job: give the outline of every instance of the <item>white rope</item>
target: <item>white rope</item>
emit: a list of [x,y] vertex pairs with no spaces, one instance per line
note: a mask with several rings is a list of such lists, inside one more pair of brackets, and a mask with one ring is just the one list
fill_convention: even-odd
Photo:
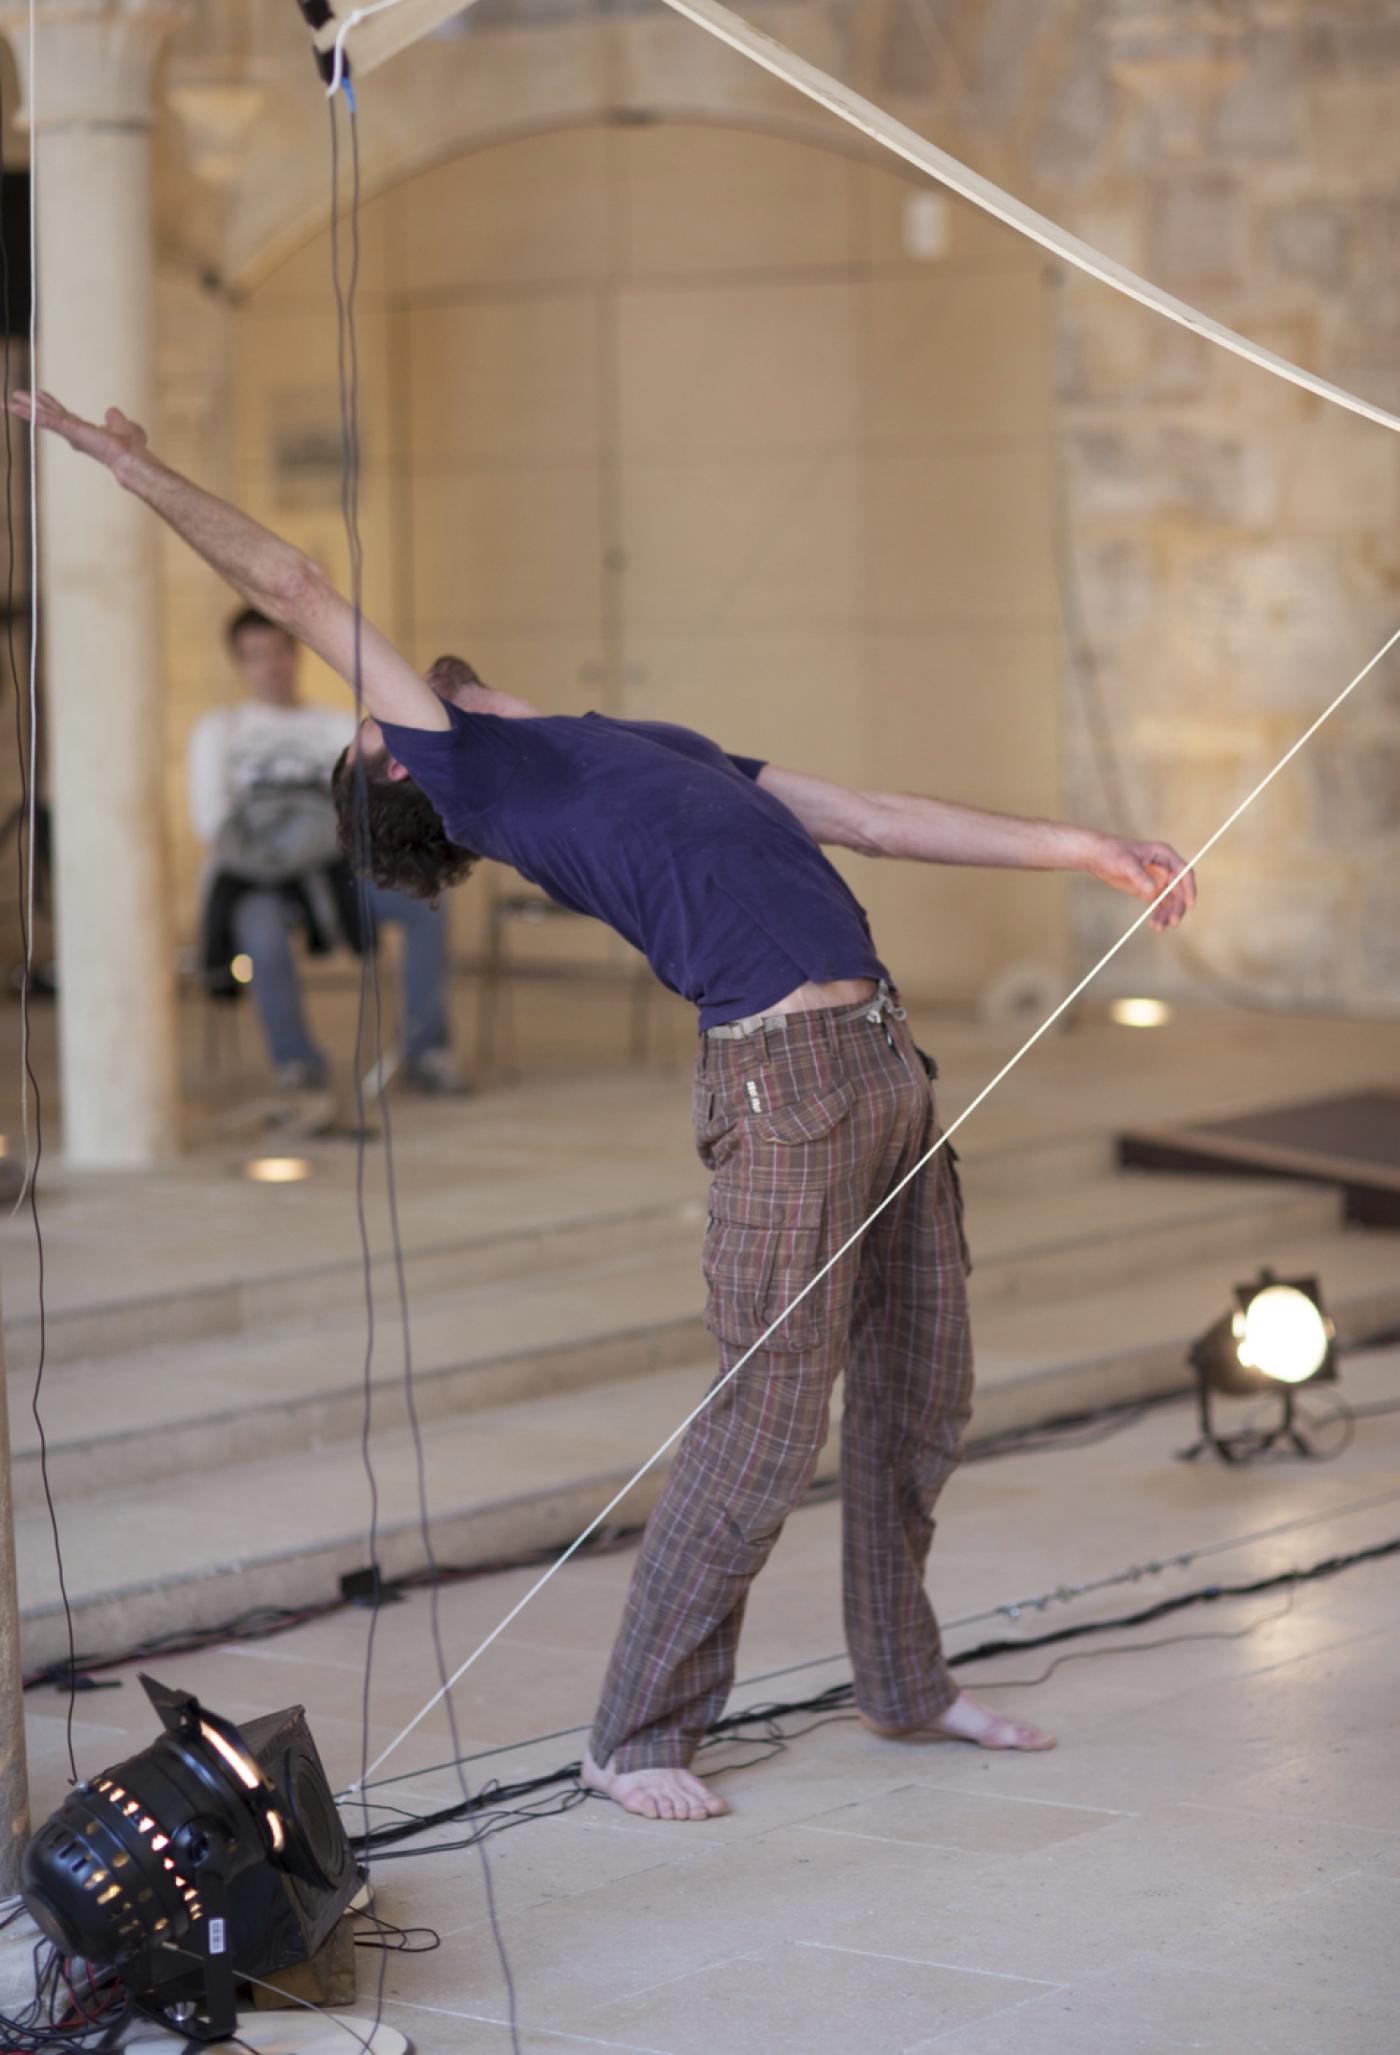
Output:
[[1400,432],[1400,417],[1252,342],[1110,258],[1004,191],[850,88],[802,58],[715,0],[664,0],[667,5],[894,154],[1091,277],[1280,378],[1389,429]]
[[[365,1771],[364,1782],[379,1769],[580,1548],[596,1532],[706,1408],[777,1332],[797,1306],[817,1287],[879,1217],[1104,970],[1177,887],[1178,879],[1171,880],[1048,1016],[776,1318],[549,1567]],[[1215,846],[1400,640],[1399,628],[1292,745],[1191,858],[1187,869],[1195,870]]]
[[371,4],[357,8],[341,24],[334,39],[332,75],[327,88],[327,97],[333,98],[339,91],[344,81],[346,39],[352,30],[371,17],[400,4],[402,0],[371,0]]

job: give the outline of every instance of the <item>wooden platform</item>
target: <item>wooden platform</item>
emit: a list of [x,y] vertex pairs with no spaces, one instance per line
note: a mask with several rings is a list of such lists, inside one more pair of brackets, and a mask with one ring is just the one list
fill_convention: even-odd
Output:
[[1284,1178],[1336,1186],[1343,1192],[1347,1218],[1366,1225],[1400,1228],[1400,1090],[1374,1089],[1276,1107],[1230,1119],[1127,1131],[1119,1137],[1118,1154],[1122,1166],[1187,1173]]

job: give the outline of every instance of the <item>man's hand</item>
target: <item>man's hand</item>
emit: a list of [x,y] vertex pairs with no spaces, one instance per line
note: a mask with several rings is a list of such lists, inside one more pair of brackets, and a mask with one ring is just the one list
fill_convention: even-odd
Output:
[[1087,871],[1104,883],[1151,904],[1173,879],[1176,886],[1155,910],[1149,924],[1158,934],[1176,926],[1196,902],[1197,892],[1194,875],[1171,845],[1147,841],[1130,841],[1105,835],[1097,839]]
[[101,462],[120,476],[123,461],[147,454],[147,432],[127,418],[118,408],[108,408],[101,427],[72,413],[46,391],[35,396],[19,390],[10,397],[9,412],[39,428],[56,433],[74,449]]

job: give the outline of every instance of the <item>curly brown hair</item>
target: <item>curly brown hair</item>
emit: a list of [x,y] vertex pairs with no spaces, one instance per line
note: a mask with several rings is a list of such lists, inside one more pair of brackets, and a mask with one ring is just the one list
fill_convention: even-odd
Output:
[[348,746],[335,765],[331,781],[340,851],[354,872],[384,889],[399,891],[432,904],[443,891],[462,881],[479,862],[478,854],[451,841],[434,806],[412,779],[391,779],[384,774],[387,751],[364,761],[362,782]]

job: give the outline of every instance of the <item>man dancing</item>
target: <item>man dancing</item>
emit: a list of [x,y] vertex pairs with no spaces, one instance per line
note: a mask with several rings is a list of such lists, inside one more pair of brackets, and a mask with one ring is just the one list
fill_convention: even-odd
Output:
[[[700,734],[667,724],[549,715],[484,685],[467,663],[443,657],[423,679],[297,550],[156,460],[141,430],[111,409],[101,427],[76,418],[48,396],[17,396],[13,409],[101,463],[160,515],[243,596],[361,688],[366,715],[334,778],[345,848],[380,886],[431,898],[485,856],[512,865],[561,904],[613,925],[700,1014],[694,1104],[697,1148],[713,1176],[703,1262],[723,1378],[938,1137],[930,1080],[859,905],[819,844],[923,862],[1085,872],[1146,902],[1171,886],[1151,924],[1173,927],[1195,902],[1195,882],[1172,847],[909,796],[861,792],[723,750]],[[700,1820],[728,1809],[688,1765],[730,1691],[747,1592],[819,1459],[835,1377],[846,1374],[842,1454],[845,1623],[861,1717],[882,1736],[947,1736],[1002,1750],[1053,1747],[1051,1737],[983,1707],[951,1679],[924,1583],[937,1497],[959,1459],[973,1391],[964,1243],[955,1167],[945,1147],[717,1395],[688,1429],[643,1540],[583,1770],[585,1783],[648,1818]]]

